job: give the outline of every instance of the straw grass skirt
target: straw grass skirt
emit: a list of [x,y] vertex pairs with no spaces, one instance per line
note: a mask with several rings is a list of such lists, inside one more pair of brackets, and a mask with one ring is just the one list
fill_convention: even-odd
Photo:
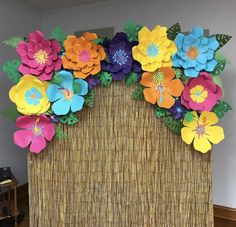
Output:
[[132,100],[131,95],[133,88],[126,88],[123,83],[118,82],[112,84],[111,88],[95,88],[95,107],[91,109],[87,108],[80,112],[80,122],[72,127],[65,127],[65,132],[71,137],[66,140],[59,140],[52,142],[44,152],[38,156],[29,154],[28,159],[29,188],[30,196],[30,227],[81,227],[85,226],[94,227],[119,226],[192,227],[213,227],[212,189],[211,178],[211,153],[204,155],[194,151],[192,147],[184,144],[179,136],[174,135],[160,120],[156,119],[152,106],[145,102]]

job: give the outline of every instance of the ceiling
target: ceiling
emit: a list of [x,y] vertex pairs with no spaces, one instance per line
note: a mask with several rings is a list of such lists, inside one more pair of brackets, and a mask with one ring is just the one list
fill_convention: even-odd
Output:
[[94,3],[103,2],[108,0],[19,0],[17,1],[22,2],[31,6],[35,8],[43,10],[61,8],[68,7],[78,5],[84,5]]

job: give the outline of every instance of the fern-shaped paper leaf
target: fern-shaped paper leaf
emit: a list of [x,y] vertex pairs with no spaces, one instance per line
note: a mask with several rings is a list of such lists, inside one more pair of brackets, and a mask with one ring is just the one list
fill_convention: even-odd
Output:
[[135,100],[144,100],[144,96],[143,93],[144,87],[143,86],[139,84],[133,92],[132,94],[132,98]]
[[225,114],[226,113],[231,110],[232,110],[232,108],[227,102],[223,101],[219,101],[214,107],[211,111],[215,113],[219,118],[222,118]]
[[90,90],[86,96],[85,97],[85,104],[90,108],[92,108],[94,105],[94,101],[95,97],[94,90]]
[[16,84],[17,83],[18,83],[22,76],[20,72],[18,70],[19,65],[20,67],[21,62],[18,60],[12,60],[10,61],[9,61],[3,64],[2,69],[6,74],[7,78],[11,81]]
[[17,36],[13,36],[8,39],[3,41],[2,43],[5,45],[9,46],[13,48],[17,48],[17,47],[20,41],[21,42],[25,41],[24,38],[25,37]]
[[167,31],[167,35],[168,39],[173,40],[176,38],[177,34],[181,33],[181,28],[179,23],[177,23],[175,24],[168,29]]
[[180,134],[181,129],[183,126],[182,121],[179,119],[175,120],[172,116],[169,116],[164,119],[165,124],[170,130],[176,134]]
[[59,121],[64,124],[70,125],[74,125],[75,124],[79,121],[77,116],[75,115],[77,114],[71,113],[68,114],[63,116],[58,117]]

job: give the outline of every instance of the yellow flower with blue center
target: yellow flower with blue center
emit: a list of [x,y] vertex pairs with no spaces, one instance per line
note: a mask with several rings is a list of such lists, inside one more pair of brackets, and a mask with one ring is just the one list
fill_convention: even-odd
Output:
[[35,115],[45,113],[49,109],[50,105],[50,103],[46,95],[46,91],[48,86],[46,82],[40,80],[36,77],[31,75],[26,75],[21,78],[21,79],[18,83],[18,84],[11,88],[9,95],[11,101],[15,103],[19,112],[24,115]]
[[174,42],[168,39],[167,36],[167,29],[166,27],[162,27],[158,25],[151,31],[146,27],[144,27],[139,31],[138,36],[139,45],[133,47],[132,50],[133,58],[139,62],[140,62],[144,71],[153,72],[162,67],[171,67],[172,65],[172,55],[176,53],[177,52],[177,48]]

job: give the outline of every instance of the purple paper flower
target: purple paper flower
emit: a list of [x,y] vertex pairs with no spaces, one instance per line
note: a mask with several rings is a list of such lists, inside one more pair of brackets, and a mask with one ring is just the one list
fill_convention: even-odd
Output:
[[86,82],[87,80],[89,90],[93,89],[94,87],[99,85],[100,83],[100,81],[98,77],[94,76],[90,76],[86,78]]
[[183,118],[187,110],[181,103],[181,102],[180,98],[179,100],[176,100],[175,103],[169,110],[173,116],[175,120],[176,119]]
[[110,40],[105,40],[103,44],[105,50],[107,54],[108,60],[108,62],[103,61],[102,64],[102,70],[110,72],[112,74],[113,80],[121,80],[128,74],[132,71],[138,74],[141,72],[141,67],[139,63],[133,59],[132,54],[132,47],[136,45],[137,44],[128,40],[127,34],[120,32],[121,33],[116,33],[116,35],[109,41]]

